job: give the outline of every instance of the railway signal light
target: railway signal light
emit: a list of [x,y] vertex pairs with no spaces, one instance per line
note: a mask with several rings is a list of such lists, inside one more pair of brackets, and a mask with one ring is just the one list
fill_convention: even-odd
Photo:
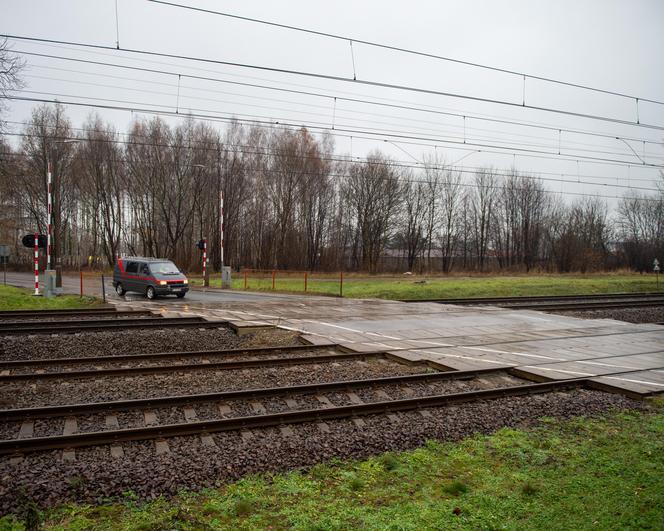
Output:
[[205,240],[202,239],[197,242],[196,247],[201,250],[204,250],[205,246]]
[[35,236],[37,236],[37,243],[39,248],[47,248],[47,236],[42,234],[37,235],[33,234],[28,234],[23,237],[21,241],[22,241],[23,246],[30,248],[34,248],[35,242]]

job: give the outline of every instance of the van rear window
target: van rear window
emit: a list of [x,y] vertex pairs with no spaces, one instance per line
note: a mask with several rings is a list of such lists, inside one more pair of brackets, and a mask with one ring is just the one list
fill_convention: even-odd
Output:
[[126,272],[129,273],[137,273],[138,269],[138,263],[134,262],[129,262],[127,266],[126,267]]

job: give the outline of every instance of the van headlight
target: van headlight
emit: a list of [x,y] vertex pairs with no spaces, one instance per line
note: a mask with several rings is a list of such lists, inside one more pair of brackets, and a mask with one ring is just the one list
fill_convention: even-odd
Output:
[[160,283],[159,284],[163,286],[166,285],[167,285],[167,281],[162,280],[158,282]]
[[183,282],[183,284],[188,284],[188,280],[186,279],[184,279]]

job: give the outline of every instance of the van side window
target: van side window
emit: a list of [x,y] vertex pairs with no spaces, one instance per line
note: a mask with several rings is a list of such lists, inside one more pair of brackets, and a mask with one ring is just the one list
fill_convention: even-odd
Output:
[[147,264],[143,264],[140,270],[141,274],[141,275],[148,276],[150,275],[150,272],[148,267]]
[[138,264],[139,263],[131,262],[127,265],[126,270],[126,272],[129,273],[137,273],[138,269]]

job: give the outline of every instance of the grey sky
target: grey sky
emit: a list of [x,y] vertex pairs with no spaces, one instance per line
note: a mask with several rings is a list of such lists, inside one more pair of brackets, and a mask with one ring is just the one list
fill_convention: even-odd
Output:
[[[664,71],[661,57],[664,46],[664,3],[660,1],[521,1],[502,2],[290,1],[222,2],[181,0],[176,2],[399,46],[659,100],[664,99]],[[60,99],[122,105],[108,99],[132,102],[126,106],[166,110],[204,114],[218,114],[325,127],[335,124],[337,152],[360,156],[377,147],[400,161],[412,163],[435,151],[450,163],[465,157],[460,164],[470,169],[484,164],[527,171],[549,178],[615,184],[652,187],[659,170],[640,167],[640,161],[622,141],[562,133],[560,140],[561,152],[571,160],[540,158],[505,150],[505,154],[477,153],[441,141],[464,141],[463,118],[361,104],[322,98],[181,78],[179,92],[177,76],[160,75],[26,56],[29,67],[26,71],[27,90],[58,94]],[[354,76],[349,43],[136,0],[118,0],[120,47],[147,50],[349,77]],[[124,64],[213,77],[374,100],[382,98],[405,105],[440,109],[470,116],[480,115],[662,142],[663,131],[445,97],[224,66],[142,56],[121,51],[79,50],[68,47],[12,41],[14,49]],[[353,44],[357,78],[520,103],[523,87],[518,77]],[[0,33],[56,39],[114,46],[116,39],[114,0],[70,1],[1,0]],[[635,120],[635,101],[528,80],[525,99],[528,104]],[[465,141],[557,152],[559,139],[556,132],[465,119]],[[548,181],[546,187],[558,191],[621,195],[625,189]],[[664,106],[640,103],[640,121],[664,126]],[[96,111],[123,132],[137,115],[126,111]],[[13,101],[8,120],[25,121],[33,104]],[[664,146],[646,143],[645,161],[664,165]],[[80,127],[92,108],[67,108],[75,127]],[[600,164],[582,160],[583,155],[634,162],[633,166]],[[387,133],[416,137],[429,140],[399,140]],[[643,143],[629,143],[643,157]],[[368,130],[381,133],[366,141]]]

